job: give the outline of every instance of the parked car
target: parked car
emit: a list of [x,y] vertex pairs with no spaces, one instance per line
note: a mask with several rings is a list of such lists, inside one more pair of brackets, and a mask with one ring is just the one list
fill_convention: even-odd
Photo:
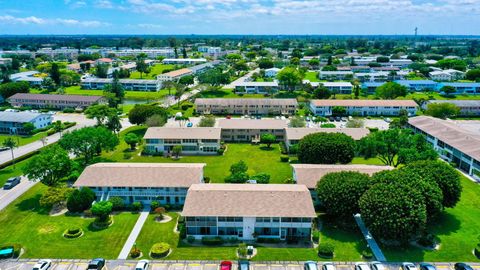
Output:
[[336,269],[335,265],[331,262],[325,262],[324,264],[323,262],[322,269],[323,270],[336,270]]
[[341,121],[341,117],[337,117],[339,116],[335,117],[335,121]]
[[404,262],[403,264],[402,262],[402,270],[418,270],[416,266],[412,263],[408,262]]
[[370,268],[368,264],[364,262],[358,262],[360,263],[356,263],[355,266],[355,270],[370,270]]
[[473,268],[469,265],[465,263],[455,263],[454,268],[456,270],[473,270]]
[[306,261],[304,264],[304,270],[318,270],[317,263],[313,261]]
[[149,262],[150,264],[149,260],[140,260],[136,265],[135,270],[147,270],[149,267]]
[[372,261],[370,264],[370,268],[373,270],[386,270],[385,266],[380,262],[376,261]]
[[89,263],[87,269],[88,270],[92,269],[93,270],[102,270],[105,265],[105,259],[101,258],[94,258],[96,259],[92,259]]
[[0,152],[6,151],[10,149],[7,147],[0,147]]
[[222,261],[220,264],[220,270],[232,270],[232,262],[230,261]]
[[193,123],[192,122],[188,122],[186,126],[189,127],[193,127]]
[[20,177],[16,176],[18,177],[12,177],[7,180],[3,187],[3,189],[7,190],[10,189],[11,189],[20,183]]
[[245,260],[240,260],[238,263],[238,270],[249,270],[249,261]]
[[52,261],[48,259],[41,259],[33,266],[33,270],[48,270],[46,269],[50,268]]
[[420,263],[419,266],[421,270],[436,270],[436,267],[434,265],[427,263]]
[[332,122],[336,119],[334,117],[330,117],[328,118],[330,122]]

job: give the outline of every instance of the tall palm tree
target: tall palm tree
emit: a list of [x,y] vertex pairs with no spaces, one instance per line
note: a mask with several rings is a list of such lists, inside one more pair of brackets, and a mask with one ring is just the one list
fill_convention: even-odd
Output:
[[2,144],[3,146],[9,148],[11,152],[13,168],[15,168],[14,158],[14,154],[13,149],[18,145],[16,141],[11,137],[9,137],[5,139]]

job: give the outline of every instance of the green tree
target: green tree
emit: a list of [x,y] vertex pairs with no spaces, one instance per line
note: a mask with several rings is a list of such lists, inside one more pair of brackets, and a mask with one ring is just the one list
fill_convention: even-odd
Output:
[[39,201],[39,202],[42,207],[45,207],[49,208],[55,206],[61,205],[63,206],[66,202],[67,199],[71,192],[73,192],[73,189],[64,187],[49,187],[42,195]]
[[302,118],[297,116],[293,116],[295,117],[290,118],[290,121],[289,126],[292,127],[297,127],[299,128],[304,127],[306,126],[306,122],[305,119]]
[[145,123],[147,118],[148,118],[154,115],[160,115],[165,117],[166,118],[167,117],[167,113],[166,109],[156,105],[150,105],[136,104],[129,112],[128,116],[130,123],[139,125]]
[[359,201],[360,213],[366,225],[375,237],[382,239],[400,241],[406,244],[412,238],[425,229],[427,216],[425,203],[420,192],[411,187],[393,184],[377,184],[364,193]]
[[92,159],[95,154],[99,154],[102,151],[110,151],[114,149],[119,143],[118,137],[116,136],[109,130],[104,127],[86,127],[65,134],[59,141],[59,145],[64,149],[71,152],[77,156],[83,157],[84,161],[84,164],[88,164]]
[[67,209],[71,212],[75,213],[82,212],[90,208],[92,204],[95,199],[95,194],[92,190],[87,187],[83,187],[79,189],[76,189],[68,196],[67,201]]
[[293,91],[297,85],[300,85],[302,81],[302,77],[296,68],[292,67],[286,67],[279,72],[278,71],[277,78],[279,82],[279,83],[289,90]]
[[106,221],[112,211],[113,205],[110,201],[102,201],[95,203],[91,208],[92,214],[98,217],[99,221],[102,222]]
[[266,69],[273,68],[274,66],[274,64],[272,60],[267,58],[263,58],[258,61],[258,65],[260,69]]
[[393,129],[394,128],[405,128],[408,123],[408,111],[404,109],[401,109],[399,112],[399,117],[398,119],[394,119],[389,125],[389,128]]
[[15,161],[13,149],[16,147],[17,147],[17,142],[12,137],[8,137],[2,142],[2,146],[7,148],[10,149],[11,153],[13,168],[15,168]]
[[110,115],[117,114],[117,110],[106,105],[100,104],[97,105],[93,105],[88,107],[84,112],[87,118],[92,119],[96,119],[97,123],[96,125],[99,126],[104,126],[106,123],[106,121]]
[[61,81],[60,77],[61,75],[58,64],[54,62],[54,63],[51,64],[50,74],[49,74],[51,79],[55,82],[56,85],[60,85]]
[[27,82],[6,82],[8,83],[0,84],[0,95],[5,99],[6,99],[13,95],[17,93],[28,93],[30,88],[29,83]]
[[22,125],[23,130],[26,134],[31,135],[32,133],[35,129],[35,127],[33,123],[27,122]]
[[119,81],[119,75],[117,71],[114,71],[112,83],[110,84],[105,85],[104,89],[103,90],[105,94],[105,96],[109,99],[109,103],[110,107],[117,108],[118,104],[122,104],[125,95],[123,86]]
[[242,160],[239,161],[239,162],[232,164],[230,168],[230,172],[231,174],[242,173],[246,173],[248,171],[248,167],[246,163]]
[[172,149],[172,153],[174,154],[176,158],[178,158],[182,151],[182,146],[180,145],[175,145]]
[[41,151],[40,154],[34,156],[27,164],[23,169],[23,173],[27,176],[29,180],[34,181],[41,181],[44,185],[52,187],[53,186],[57,186],[62,178],[68,176],[73,165],[73,161],[69,157],[67,152],[58,145],[55,145],[48,147]]
[[136,149],[136,145],[140,142],[141,139],[134,133],[130,132],[125,135],[124,140],[128,145],[130,145],[131,150],[135,150]]
[[261,134],[260,139],[260,143],[266,144],[268,149],[269,148],[271,147],[271,144],[275,143],[277,138],[276,137],[274,134],[268,133],[263,133],[265,134]]
[[253,180],[257,180],[255,181],[259,184],[268,184],[270,180],[270,175],[266,173],[259,173],[254,175],[253,174],[250,178]]
[[140,59],[136,61],[136,69],[139,73],[140,71],[141,78],[143,78],[143,73],[147,73],[149,72],[149,68],[147,64],[146,64],[144,59]]
[[100,78],[107,78],[108,74],[108,70],[109,66],[108,64],[102,64],[100,63],[95,66],[95,75]]
[[298,158],[301,163],[322,164],[334,164],[339,163],[346,164],[351,162],[355,153],[355,142],[351,137],[341,133],[324,133],[320,132],[307,135],[300,140],[298,150]]
[[107,116],[107,120],[105,126],[106,128],[114,133],[118,133],[121,130],[122,126],[121,124],[119,115],[115,112]]
[[346,108],[342,106],[334,106],[332,109],[332,115],[335,116],[345,116],[347,113]]
[[203,116],[200,120],[200,121],[198,125],[200,127],[213,127],[215,125],[216,119],[214,116]]
[[314,98],[319,99],[326,99],[330,98],[331,94],[330,90],[321,84],[313,91]]
[[444,102],[436,103],[435,101],[434,103],[430,103],[427,105],[427,109],[425,110],[425,114],[428,115],[438,118],[444,119],[449,118],[453,118],[459,115],[460,111],[460,108],[456,105],[452,103]]
[[358,202],[363,193],[368,190],[369,186],[370,177],[366,174],[350,171],[345,171],[343,172],[329,173],[325,175],[317,182],[316,189],[319,200],[326,213],[336,218],[340,218],[346,221],[351,220],[354,214],[359,213],[359,209]]
[[146,119],[145,124],[149,127],[159,127],[164,126],[167,121],[167,117],[164,115],[163,115],[156,114],[151,116]]
[[476,69],[472,69],[467,71],[465,75],[465,78],[468,80],[475,81],[479,81],[480,79],[480,69],[478,68]]
[[440,93],[441,91],[445,96],[449,97],[453,96],[453,95],[456,91],[456,89],[452,86],[446,85],[448,86],[444,86],[440,89]]
[[382,99],[396,99],[397,97],[401,97],[406,96],[407,92],[407,88],[406,87],[395,82],[388,82],[376,88],[376,96]]

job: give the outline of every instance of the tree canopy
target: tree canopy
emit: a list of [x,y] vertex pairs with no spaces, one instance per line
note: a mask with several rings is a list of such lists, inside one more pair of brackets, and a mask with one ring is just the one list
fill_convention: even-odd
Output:
[[425,114],[428,115],[438,118],[444,119],[449,118],[453,118],[459,115],[460,111],[460,108],[456,105],[452,103],[443,102],[441,103],[430,103],[427,105],[427,109],[425,110]]
[[378,87],[377,88],[375,92],[376,96],[383,99],[395,99],[398,97],[406,96],[407,92],[407,88],[406,87],[395,82],[388,82]]
[[154,115],[160,115],[166,119],[167,117],[167,113],[166,109],[155,105],[136,104],[129,112],[128,116],[130,123],[140,125],[140,124],[144,124],[148,118]]
[[54,145],[46,148],[32,158],[24,168],[23,172],[27,176],[29,180],[35,181],[39,181],[48,186],[57,186],[62,178],[68,176],[72,168],[73,162],[69,157],[67,152],[58,145]]
[[300,140],[298,150],[298,158],[301,163],[324,164],[333,164],[340,163],[345,164],[351,162],[355,153],[355,141],[349,136],[342,133],[321,133],[308,134]]

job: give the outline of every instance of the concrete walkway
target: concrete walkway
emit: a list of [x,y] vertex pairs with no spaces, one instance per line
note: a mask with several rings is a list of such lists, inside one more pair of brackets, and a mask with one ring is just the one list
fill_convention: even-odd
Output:
[[143,226],[147,218],[148,218],[149,212],[148,210],[143,210],[140,214],[140,215],[126,242],[123,247],[118,257],[118,259],[127,259],[132,248],[137,238],[140,233]]
[[360,214],[355,214],[354,217],[361,231],[364,236],[367,243],[376,259],[377,260],[382,262],[386,262],[386,258],[378,245],[373,237],[370,233],[363,221]]

